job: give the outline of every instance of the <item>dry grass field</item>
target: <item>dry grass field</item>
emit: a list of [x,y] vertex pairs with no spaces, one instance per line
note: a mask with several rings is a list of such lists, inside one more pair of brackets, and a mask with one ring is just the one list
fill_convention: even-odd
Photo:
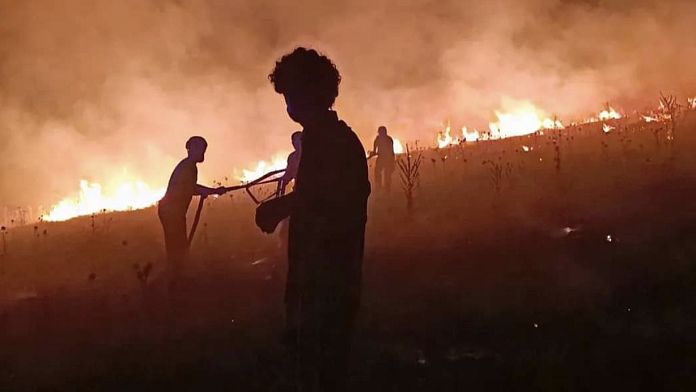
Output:
[[[395,172],[395,190],[371,195],[364,272],[364,292],[351,369],[351,391],[428,391],[497,390],[562,391],[609,390],[691,390],[696,384],[696,154],[696,117],[693,112],[680,122],[671,141],[663,124],[617,120],[608,134],[596,123],[530,136],[425,151],[410,213]],[[174,310],[164,293],[161,231],[154,208],[13,228],[5,234],[6,254],[0,257],[0,390],[79,391],[175,390],[287,391],[282,344],[284,264],[276,236],[263,235],[253,224],[254,205],[243,192],[206,202],[180,299]],[[144,279],[136,273],[150,263],[153,271]]]

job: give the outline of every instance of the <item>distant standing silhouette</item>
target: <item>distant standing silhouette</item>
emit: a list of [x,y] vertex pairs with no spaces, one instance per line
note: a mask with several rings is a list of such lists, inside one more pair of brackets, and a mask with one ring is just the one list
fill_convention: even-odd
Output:
[[290,215],[288,256],[291,267],[288,276],[287,301],[298,301],[297,318],[297,343],[298,385],[301,391],[334,391],[342,389],[347,368],[354,321],[359,304],[367,206],[370,189],[365,151],[355,133],[331,109],[338,94],[340,74],[331,60],[311,49],[299,48],[280,59],[269,77],[277,92],[284,96],[289,117],[303,126],[302,153],[294,191],[284,196],[261,205],[257,210],[256,222],[264,232],[272,232],[280,220]]
[[167,266],[170,284],[174,283],[178,278],[183,264],[188,255],[189,245],[187,236],[186,213],[193,196],[198,195],[205,197],[212,194],[223,194],[226,189],[222,187],[214,189],[197,184],[197,163],[203,163],[207,146],[206,140],[199,136],[193,136],[186,142],[187,156],[175,168],[171,175],[165,195],[158,203],[158,214],[164,230],[165,247],[167,260]]
[[378,129],[378,135],[375,139],[373,146],[373,154],[377,155],[377,158],[374,171],[375,179],[375,188],[378,190],[383,188],[388,192],[391,188],[392,177],[395,167],[394,141],[387,133],[387,128],[381,125]]

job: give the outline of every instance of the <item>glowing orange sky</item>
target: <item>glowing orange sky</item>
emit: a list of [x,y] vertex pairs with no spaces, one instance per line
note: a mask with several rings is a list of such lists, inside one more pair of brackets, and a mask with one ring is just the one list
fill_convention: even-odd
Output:
[[445,119],[484,130],[505,97],[528,100],[551,115],[580,118],[597,111],[604,101],[634,107],[654,102],[660,90],[680,94],[696,92],[696,74],[692,71],[696,52],[692,36],[696,4],[690,1],[653,2],[615,1],[608,5],[590,1],[535,0],[531,1],[355,1],[345,4],[322,1],[135,1],[30,1],[0,1],[0,165],[0,205],[50,205],[78,189],[81,178],[102,183],[126,175],[137,177],[156,187],[165,183],[173,165],[184,154],[183,143],[190,134],[203,134],[211,142],[207,161],[199,170],[204,180],[218,179],[289,149],[289,134],[299,127],[288,120],[282,102],[265,79],[276,58],[298,44],[316,47],[333,58],[344,76],[337,108],[368,145],[378,125],[385,124],[402,140],[431,139]]

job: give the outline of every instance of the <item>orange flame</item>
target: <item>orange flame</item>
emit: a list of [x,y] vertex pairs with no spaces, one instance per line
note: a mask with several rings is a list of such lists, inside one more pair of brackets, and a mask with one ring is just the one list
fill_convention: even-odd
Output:
[[393,145],[394,153],[396,154],[400,154],[404,153],[404,148],[400,140],[394,137],[392,137],[393,141]]
[[249,182],[258,178],[271,171],[278,170],[286,168],[287,162],[287,154],[278,154],[269,161],[264,161],[264,160],[257,162],[253,169],[242,169],[240,173],[237,175],[237,179],[243,182]]
[[623,118],[623,115],[617,111],[612,107],[607,105],[605,109],[599,112],[597,116],[588,118],[583,123],[593,123],[601,121],[613,120],[617,120]]
[[89,215],[103,211],[122,211],[146,208],[153,205],[162,198],[165,192],[166,188],[154,189],[150,188],[147,184],[139,180],[122,182],[110,192],[104,192],[101,183],[91,183],[86,180],[80,180],[80,192],[75,196],[66,198],[51,208],[50,212],[41,217],[46,221],[64,221],[79,216]]
[[544,112],[537,108],[530,101],[518,101],[507,99],[502,103],[509,108],[506,112],[494,111],[498,121],[489,124],[492,139],[499,139],[516,136],[520,136],[534,133],[542,129],[564,129],[563,125],[559,120],[547,118]]
[[471,131],[468,131],[467,127],[463,127],[462,130],[463,139],[467,142],[475,142],[479,140],[481,140],[481,135],[479,134],[478,130],[475,129]]
[[621,119],[623,116],[612,107],[608,106],[605,110],[601,111],[598,115],[599,120],[603,121],[615,119]]
[[[156,204],[164,195],[167,187],[157,188],[152,188],[142,181],[127,179],[116,182],[112,187],[106,187],[99,183],[80,180],[80,190],[76,195],[65,198],[53,206],[48,213],[44,214],[41,218],[46,221],[65,221],[80,216],[85,216],[101,212],[125,211],[146,208]],[[253,169],[242,169],[237,177],[241,182],[247,182],[255,179],[270,171],[285,168],[286,162],[284,155],[279,154],[269,162],[259,161]]]
[[451,132],[451,128],[449,123],[442,131],[438,132],[436,139],[437,147],[440,148],[445,148],[452,145],[456,145],[460,143],[460,139],[452,137]]

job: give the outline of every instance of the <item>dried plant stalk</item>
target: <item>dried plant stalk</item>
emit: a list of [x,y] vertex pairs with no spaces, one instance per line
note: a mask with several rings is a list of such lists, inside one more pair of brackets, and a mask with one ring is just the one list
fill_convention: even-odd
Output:
[[420,168],[422,161],[422,152],[416,148],[416,150],[412,150],[410,145],[406,143],[405,152],[397,160],[402,187],[406,198],[406,205],[409,216],[413,210],[413,202],[414,190],[419,181],[420,175]]

